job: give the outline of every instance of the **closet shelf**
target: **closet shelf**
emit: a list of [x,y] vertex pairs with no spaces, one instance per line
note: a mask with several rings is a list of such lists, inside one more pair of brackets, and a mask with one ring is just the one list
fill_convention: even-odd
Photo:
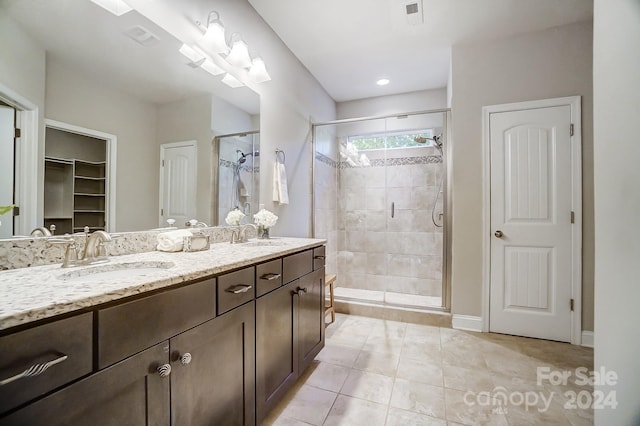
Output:
[[74,213],[104,213],[105,211],[106,210],[91,209],[93,210],[87,209],[81,209],[79,210],[74,210]]
[[89,176],[75,175],[74,178],[77,179],[92,180],[99,181],[103,181],[107,179],[104,177],[93,177]]
[[44,216],[44,219],[47,220],[70,220],[73,218],[72,215],[55,215],[53,216]]
[[105,194],[103,193],[74,193],[74,196],[82,196],[99,197],[105,197]]

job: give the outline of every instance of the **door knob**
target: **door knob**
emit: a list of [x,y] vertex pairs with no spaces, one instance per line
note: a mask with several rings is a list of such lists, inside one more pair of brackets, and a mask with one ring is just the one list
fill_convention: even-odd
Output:
[[498,238],[502,238],[504,234],[503,233],[502,231],[498,230],[496,231],[495,231],[494,235]]

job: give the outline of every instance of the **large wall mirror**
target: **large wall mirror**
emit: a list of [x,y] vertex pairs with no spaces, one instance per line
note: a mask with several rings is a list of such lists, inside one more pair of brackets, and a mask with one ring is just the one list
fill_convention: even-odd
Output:
[[[105,227],[112,232],[144,230],[166,226],[166,219],[175,218],[177,226],[184,226],[184,219],[192,218],[211,225],[224,224],[225,206],[219,204],[222,198],[232,204],[233,174],[237,170],[245,190],[235,190],[238,205],[247,209],[257,203],[257,147],[247,145],[244,137],[224,138],[224,156],[213,139],[225,135],[247,135],[259,141],[259,96],[248,87],[230,88],[201,67],[194,66],[179,52],[182,42],[134,10],[117,16],[88,0],[0,0],[0,51],[3,55],[0,71],[0,108],[16,110],[6,114],[28,123],[28,104],[33,107],[31,117],[37,117],[37,146],[31,150],[0,141],[3,156],[10,151],[15,158],[16,169],[2,176],[0,194],[13,194],[21,213],[35,211],[27,226],[17,220],[14,232],[9,215],[1,216],[0,239],[27,232],[29,228],[52,224],[44,204],[63,206],[74,221],[71,231],[75,231],[91,218],[93,228],[98,229],[100,218],[95,214],[77,214],[81,210],[105,211],[110,220]],[[189,181],[173,182],[172,199],[162,191],[172,174],[162,170],[163,153],[177,147],[191,147],[192,162],[185,163],[192,176]],[[84,156],[76,146],[64,151],[48,145],[60,132],[71,133],[76,145],[83,138],[114,139],[113,147],[101,147],[101,157]],[[39,194],[21,193],[27,167],[33,167]],[[70,190],[44,183],[46,172],[71,185]],[[218,169],[223,162],[231,173],[231,184],[219,189],[218,183],[228,184]],[[58,200],[66,192],[72,204]],[[13,203],[11,199],[0,199],[0,206]],[[106,184],[96,183],[90,179],[104,179]],[[59,163],[44,160],[53,156]],[[101,192],[106,193],[104,201],[98,198]],[[26,155],[36,160],[24,162]],[[70,169],[68,176],[60,171]]]

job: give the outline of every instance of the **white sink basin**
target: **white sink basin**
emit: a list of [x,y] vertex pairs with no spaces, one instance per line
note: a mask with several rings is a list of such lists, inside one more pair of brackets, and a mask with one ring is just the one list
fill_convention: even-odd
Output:
[[286,245],[286,243],[282,241],[274,240],[268,240],[264,239],[266,240],[260,240],[250,241],[240,245],[247,247],[252,247],[271,246],[282,246]]
[[144,276],[151,276],[165,270],[172,268],[175,264],[171,262],[155,262],[151,261],[147,262],[113,263],[73,270],[58,276],[58,279],[66,281],[105,281]]

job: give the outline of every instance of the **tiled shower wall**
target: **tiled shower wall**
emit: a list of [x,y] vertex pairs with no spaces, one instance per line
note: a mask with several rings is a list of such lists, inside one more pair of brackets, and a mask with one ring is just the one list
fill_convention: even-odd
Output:
[[[339,285],[345,287],[430,296],[442,296],[442,228],[435,227],[431,219],[431,213],[443,167],[441,158],[434,148],[412,148],[408,149],[388,150],[385,159],[384,152],[368,154],[372,166],[362,167],[350,167],[345,164],[340,164],[338,182],[338,265]],[[391,217],[391,202],[395,202],[395,216]],[[441,198],[435,211],[443,211]]]

